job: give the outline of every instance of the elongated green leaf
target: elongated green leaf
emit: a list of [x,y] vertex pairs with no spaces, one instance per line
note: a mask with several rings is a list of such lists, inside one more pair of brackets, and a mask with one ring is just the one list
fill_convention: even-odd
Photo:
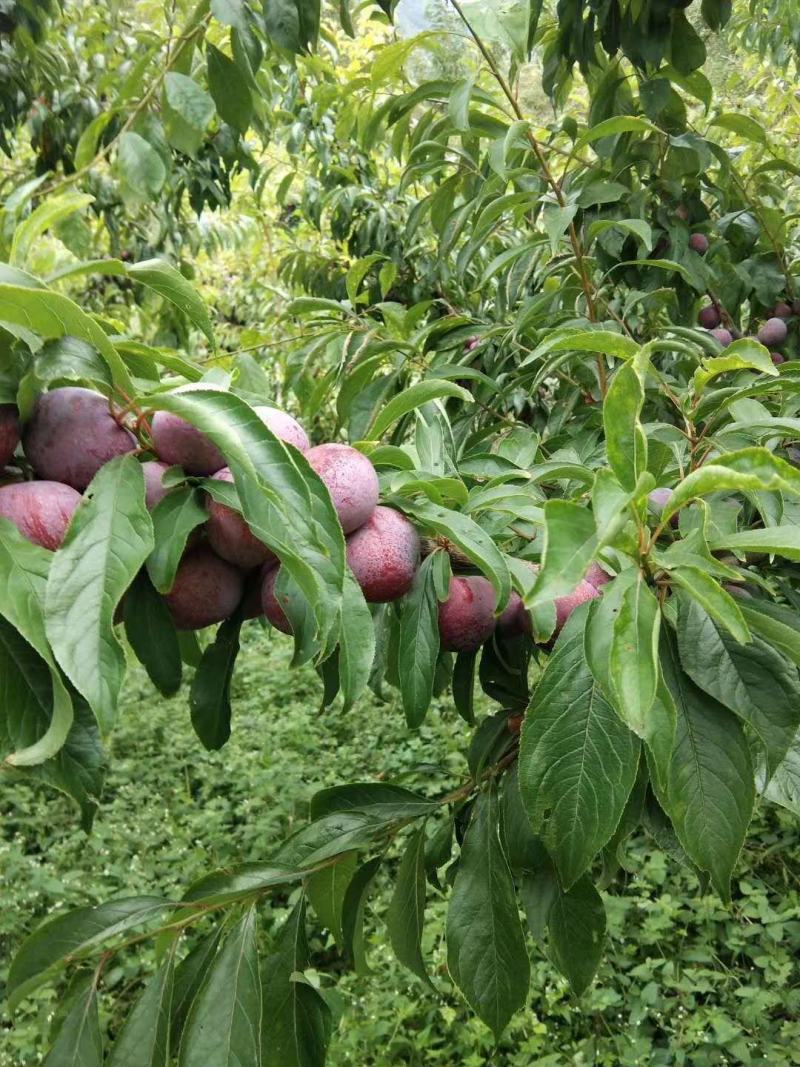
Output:
[[513,1014],[526,1004],[530,978],[530,967],[510,870],[499,837],[499,803],[495,792],[491,791],[478,797],[474,816],[463,841],[460,863],[447,912],[446,933],[448,968],[454,981],[478,1016],[499,1037]]
[[724,590],[716,580],[697,567],[678,567],[670,571],[670,576],[674,582],[680,586],[684,593],[696,601],[703,609],[726,629],[737,642],[744,644],[751,640],[751,634],[737,602],[731,595]]
[[540,358],[543,353],[569,351],[584,351],[626,359],[634,359],[640,347],[633,340],[622,334],[606,330],[570,330],[556,331],[539,345],[534,352],[523,361],[522,366]]
[[488,577],[494,588],[497,599],[497,610],[501,611],[508,601],[511,590],[511,580],[506,560],[491,538],[474,520],[463,514],[440,507],[428,501],[409,501],[402,499],[397,502],[400,508],[418,519],[420,523],[451,541]]
[[121,899],[97,906],[78,909],[46,921],[25,939],[12,962],[7,983],[7,994],[12,1010],[30,992],[45,982],[69,960],[73,960],[88,953],[101,943],[161,916],[171,905],[161,898],[144,896]]
[[332,1029],[331,1013],[326,1003],[317,991],[303,980],[301,973],[308,965],[308,948],[305,926],[305,904],[302,899],[295,907],[282,928],[264,965],[263,976],[264,1007],[262,1017],[263,1067],[320,1067],[324,1064]]
[[552,499],[545,503],[545,537],[542,564],[538,579],[531,592],[524,597],[525,607],[531,608],[572,592],[583,578],[595,552],[598,542],[594,517],[589,510],[566,500]]
[[550,952],[555,966],[568,980],[575,995],[580,996],[591,983],[601,960],[606,926],[606,918],[603,900],[589,877],[584,875],[568,892],[559,892],[551,904],[548,917],[548,928]]
[[740,369],[752,368],[775,378],[779,373],[772,361],[768,350],[752,338],[742,338],[734,342],[726,348],[723,355],[704,360],[702,366],[697,369],[692,380],[692,387],[696,395],[701,395],[708,383],[721,374]]
[[564,888],[572,887],[614,833],[636,778],[640,744],[603,695],[590,670],[584,654],[584,630],[588,611],[584,605],[571,614],[536,688],[522,727],[519,763],[520,790],[535,833],[540,833],[556,864]]
[[87,490],[84,500],[75,514],[62,547],[55,554],[49,571],[46,596],[46,632],[57,661],[73,684],[87,700],[105,731],[112,725],[125,668],[125,656],[112,630],[115,608],[153,547],[152,523],[146,508],[142,467],[132,455],[116,457],[100,469]]
[[349,571],[345,575],[344,593],[341,620],[339,657],[338,661],[339,679],[343,696],[343,711],[349,710],[368,684],[375,656],[375,632],[372,617],[360,588]]
[[63,1023],[52,1048],[43,1063],[43,1067],[103,1067],[103,1045],[100,1029],[97,1002],[97,992],[94,985],[90,985],[86,992],[79,996]]
[[435,670],[440,644],[438,625],[438,603],[435,586],[434,560],[436,556],[432,555],[425,559],[416,574],[412,588],[404,601],[401,617],[397,665],[400,681],[401,696],[408,725],[413,728],[418,727],[424,719],[432,700]]
[[737,533],[725,534],[714,539],[709,546],[713,549],[729,549],[739,552],[762,552],[773,553],[795,561],[800,561],[800,526],[774,526],[764,529],[743,530]]
[[119,1036],[115,1041],[108,1063],[108,1067],[166,1067],[170,1058],[169,1035],[173,988],[173,961],[171,956],[153,977],[134,1006]]
[[166,135],[171,146],[188,155],[194,156],[201,144],[206,130],[215,112],[213,100],[194,79],[186,74],[171,70],[164,76],[163,116]]
[[313,797],[311,803],[311,817],[315,820],[335,812],[350,811],[372,812],[378,817],[386,819],[403,819],[426,815],[436,810],[437,803],[405,788],[388,782],[366,782],[333,787],[319,791]]
[[300,453],[279,441],[244,401],[234,395],[211,389],[161,395],[147,401],[151,406],[170,411],[190,421],[205,433],[223,453],[232,471],[243,514],[255,535],[277,554],[313,609],[321,637],[328,640],[330,653],[337,642],[345,572],[345,551],[342,530],[327,489]]
[[57,338],[69,335],[83,339],[99,351],[109,368],[114,382],[128,395],[133,395],[134,388],[125,364],[101,327],[66,296],[44,289],[35,289],[18,285],[0,284],[0,319],[25,327],[45,339]]
[[761,790],[767,799],[788,809],[800,817],[800,734],[798,734],[781,762],[767,782],[761,781]]
[[739,603],[740,609],[751,630],[767,641],[771,646],[800,667],[800,615],[786,606],[752,598]]
[[69,191],[57,196],[47,197],[16,229],[12,240],[10,257],[12,264],[24,266],[31,248],[38,238],[57,224],[88,205],[95,198],[91,195]]
[[658,681],[658,647],[661,616],[657,599],[639,571],[633,582],[625,589],[613,628],[613,636],[610,654],[610,677],[616,705],[626,723],[639,737],[646,739],[651,733],[651,713],[655,699]]
[[199,941],[188,955],[181,960],[174,970],[170,1017],[170,1048],[173,1052],[179,1048],[182,1034],[188,1012],[198,991],[204,982],[210,966],[216,954],[223,931],[222,925],[218,925],[208,936]]
[[739,643],[699,604],[683,592],[678,598],[678,645],[682,666],[697,686],[735,713],[754,730],[764,749],[769,774],[773,773],[791,745],[800,724],[800,677],[795,667],[761,638],[755,636],[747,646]]
[[357,867],[357,854],[353,852],[345,855],[337,862],[312,874],[306,884],[306,891],[313,908],[321,922],[328,928],[340,947],[343,941],[342,924],[342,913],[346,891]]
[[192,682],[190,694],[191,721],[197,736],[207,750],[218,750],[226,743],[230,736],[231,711],[230,690],[233,672],[240,645],[239,641],[242,618],[237,614],[220,625],[213,642],[205,650]]
[[182,664],[177,635],[167,607],[152,585],[145,571],[141,571],[125,595],[123,602],[123,613],[126,636],[139,661],[143,664],[151,680],[161,693],[166,696],[173,695],[180,687],[182,676]]
[[225,937],[189,1012],[182,1037],[179,1056],[179,1067],[240,1067],[261,1062],[261,1031],[262,995],[256,937],[256,910],[252,906]]
[[724,901],[730,898],[730,877],[742,846],[754,803],[754,779],[749,747],[735,716],[710,696],[700,690],[682,669],[672,636],[662,632],[661,664],[665,681],[677,708],[676,737],[665,794],[661,795],[682,847],[699,868],[709,873],[715,889]]
[[139,204],[158,196],[167,178],[167,170],[160,154],[140,135],[131,131],[121,133],[116,145],[117,153],[114,170],[121,184],[124,199]]
[[800,496],[800,473],[785,461],[763,448],[753,447],[721,456],[691,472],[674,490],[662,513],[662,522],[666,522],[682,507],[692,499],[725,490],[746,492],[757,491],[781,491]]
[[367,961],[364,938],[364,921],[368,895],[382,860],[379,856],[368,861],[357,869],[346,890],[343,904],[342,923],[343,951],[345,955],[351,963],[356,974],[363,976],[372,973]]
[[152,259],[131,265],[128,269],[128,275],[134,280],[152,289],[173,304],[189,318],[205,335],[214,349],[215,345],[213,328],[204,302],[193,286],[175,267],[163,260]]
[[206,45],[209,90],[221,118],[241,133],[245,133],[250,125],[253,113],[253,99],[248,79],[235,62],[208,41]]
[[640,421],[640,416],[644,400],[644,392],[638,375],[631,364],[624,364],[614,375],[603,406],[603,415],[607,453],[610,466],[623,488],[630,492],[635,488],[639,476],[647,468],[647,440]]
[[626,116],[620,115],[603,121],[584,132],[579,138],[575,147],[576,152],[586,145],[602,138],[628,132],[644,134],[650,132],[658,132],[657,128],[645,119],[632,116]]
[[146,562],[147,571],[155,589],[162,593],[168,593],[174,582],[176,571],[191,532],[207,520],[208,515],[203,503],[202,491],[188,486],[181,486],[167,493],[156,505],[151,513],[154,535],[154,547]]
[[425,982],[430,984],[421,949],[421,939],[423,930],[426,894],[425,859],[425,829],[423,825],[412,836],[404,853],[396,878],[394,890],[387,914],[387,925],[392,946],[399,961]]

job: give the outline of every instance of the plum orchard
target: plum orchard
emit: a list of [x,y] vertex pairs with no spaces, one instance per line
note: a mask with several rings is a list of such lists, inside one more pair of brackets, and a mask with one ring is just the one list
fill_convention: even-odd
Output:
[[[418,728],[434,704],[461,716],[469,733],[464,774],[419,772],[416,791],[388,780],[370,752],[368,779],[316,793],[302,826],[255,865],[209,873],[175,902],[156,893],[49,917],[18,949],[6,983],[11,1005],[73,967],[49,1063],[100,1067],[105,1054],[97,1004],[111,994],[107,963],[152,936],[158,965],[119,1030],[112,1026],[110,1067],[322,1064],[337,1009],[325,960],[306,940],[311,913],[339,947],[335,957],[365,971],[363,928],[368,901],[389,881],[386,929],[396,956],[429,989],[437,984],[423,935],[428,894],[447,897],[447,972],[468,1003],[497,1036],[529,999],[531,938],[580,995],[602,958],[606,909],[631,833],[645,833],[726,902],[754,804],[775,802],[800,813],[800,471],[800,347],[795,186],[798,164],[752,116],[716,110],[702,67],[706,46],[682,3],[558,4],[557,21],[538,27],[540,5],[519,0],[512,20],[469,6],[488,33],[504,30],[508,75],[456,0],[450,0],[482,68],[409,86],[401,71],[414,42],[381,43],[355,80],[324,50],[308,57],[317,35],[316,4],[231,5],[198,2],[179,35],[141,35],[144,92],[121,77],[131,104],[94,93],[97,113],[76,135],[65,121],[30,131],[40,175],[14,189],[0,227],[9,262],[0,264],[0,715],[4,781],[46,783],[75,799],[88,829],[101,799],[106,755],[129,654],[138,657],[160,693],[176,693],[187,675],[191,722],[204,747],[224,747],[236,720],[230,694],[242,627],[270,624],[293,638],[293,663],[315,665],[327,715],[344,714],[367,686]],[[295,297],[264,325],[263,303],[244,317],[264,358],[220,350],[207,308],[185,276],[151,249],[185,255],[183,190],[192,206],[229,201],[235,167],[258,167],[242,135],[253,132],[286,152],[287,172],[266,205],[267,168],[255,182],[260,224],[300,236],[280,266],[280,280]],[[38,237],[88,208],[91,196],[113,254],[85,260],[82,247],[43,281],[34,263]],[[559,102],[579,69],[589,87],[589,109],[540,126],[522,113],[516,75],[539,42],[547,92]],[[717,31],[730,11],[724,0],[704,0],[695,22]],[[114,256],[121,235],[145,254]],[[17,106],[0,114],[3,132],[16,122]],[[301,422],[270,405],[279,394]],[[478,687],[497,710],[475,709]],[[153,340],[181,336],[180,351]]]

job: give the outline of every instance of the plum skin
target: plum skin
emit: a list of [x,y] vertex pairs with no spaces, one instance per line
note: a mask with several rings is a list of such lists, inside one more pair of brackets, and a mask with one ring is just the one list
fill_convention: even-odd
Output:
[[199,630],[228,618],[236,609],[242,599],[244,584],[243,575],[236,567],[219,557],[207,545],[201,545],[185,553],[177,569],[173,586],[164,598],[177,630]]
[[772,317],[766,321],[762,327],[758,331],[757,338],[759,342],[768,348],[777,348],[787,339],[788,331],[786,324],[782,318]]
[[715,305],[711,304],[700,309],[698,313],[698,322],[700,326],[708,330],[715,329],[720,326],[721,318],[718,308]]
[[58,549],[62,543],[72,517],[82,499],[81,495],[69,485],[51,481],[11,483],[0,487],[0,516],[13,522],[23,537],[35,544],[52,551]]
[[379,495],[379,484],[377,474],[370,460],[359,451],[347,445],[332,443],[313,447],[306,453],[305,457],[327,488],[345,534],[350,534],[366,523],[377,506]]
[[377,506],[365,524],[347,538],[347,563],[360,586],[366,600],[371,603],[383,603],[395,600],[407,593],[411,587],[418,565],[420,553],[420,538],[415,528],[403,514],[387,507]]
[[9,464],[20,441],[20,427],[17,407],[12,404],[1,404],[0,409],[0,470],[4,468]]
[[701,233],[693,233],[689,239],[689,247],[700,255],[704,255],[708,251],[709,245],[709,241],[707,236]]
[[[293,631],[288,618],[285,613],[281,602],[275,592],[275,584],[281,567],[265,569],[262,588],[262,603],[263,613],[272,626],[285,634],[292,635]],[[282,598],[285,604],[289,602],[289,596],[284,594]]]
[[[556,619],[555,635],[559,632],[573,611],[582,603],[600,596],[602,587],[613,579],[597,564],[593,562],[588,569],[584,578],[571,593],[555,599]],[[497,620],[497,630],[509,637],[523,633],[532,634],[532,627],[530,617],[519,595],[514,591],[507,606]],[[526,561],[527,566],[534,572],[538,572],[539,564]]]
[[[151,424],[153,442],[159,458],[169,464],[181,465],[188,474],[196,476],[210,476],[225,467],[226,461],[222,453],[204,433],[187,420],[170,412],[159,411],[154,414]],[[309,439],[300,425],[291,415],[272,407],[259,405],[254,411],[275,436],[303,452],[309,448]],[[178,393],[210,388],[206,383],[191,383],[174,391]]]
[[438,604],[438,620],[441,648],[446,651],[461,652],[473,652],[478,650],[492,634],[495,628],[495,594],[490,582],[483,576],[459,577],[451,578],[448,598]]
[[147,510],[152,510],[168,493],[169,489],[163,485],[163,476],[169,468],[167,464],[156,460],[150,460],[142,464],[145,487],[145,499]]
[[[206,504],[209,515],[206,531],[211,546],[220,557],[245,570],[254,568],[269,562],[276,562],[278,557],[252,533],[243,516],[233,509],[209,497]],[[213,475],[214,479],[231,483],[235,480],[229,468],[225,467]]]
[[733,341],[733,336],[730,331],[722,327],[718,327],[709,331],[711,335],[715,338],[722,347],[728,347]]
[[98,392],[80,387],[63,387],[41,394],[37,400],[32,417],[23,430],[24,452],[40,479],[65,483],[80,492],[85,490],[99,469],[113,458],[134,451],[138,445],[133,434],[118,423],[111,412],[107,398]]

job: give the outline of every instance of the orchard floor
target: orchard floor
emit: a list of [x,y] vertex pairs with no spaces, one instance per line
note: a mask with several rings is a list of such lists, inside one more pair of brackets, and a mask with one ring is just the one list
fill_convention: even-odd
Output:
[[[367,920],[370,976],[343,975],[338,988],[347,1010],[332,1043],[330,1067],[408,1065],[613,1065],[800,1064],[800,841],[790,818],[772,808],[758,811],[729,910],[711,896],[701,896],[695,878],[638,837],[629,848],[629,874],[606,898],[609,921],[608,951],[597,981],[578,1005],[535,945],[529,1011],[514,1021],[496,1050],[486,1030],[469,1016],[444,976],[443,900],[430,891],[425,948],[441,996],[427,991],[394,961],[384,936],[385,891],[376,897]],[[420,732],[409,734],[398,706],[365,699],[346,716],[338,709],[318,716],[319,685],[313,671],[288,672],[289,647],[253,627],[241,657],[234,684],[234,734],[221,753],[204,753],[191,730],[185,693],[170,701],[158,699],[141,673],[132,674],[113,741],[106,799],[90,838],[81,834],[72,810],[60,797],[19,787],[0,796],[0,994],[9,956],[35,921],[55,909],[145,892],[174,893],[213,865],[267,857],[273,844],[303,815],[305,802],[318,787],[379,775],[437,791],[461,777],[467,728],[446,703],[434,709]],[[13,1026],[0,1014],[0,1067],[30,1067],[41,1062],[57,994],[46,990],[20,1008]],[[126,957],[106,972],[106,1010],[134,994],[151,961],[146,954]],[[336,949],[317,939],[313,947],[328,972],[337,965]]]

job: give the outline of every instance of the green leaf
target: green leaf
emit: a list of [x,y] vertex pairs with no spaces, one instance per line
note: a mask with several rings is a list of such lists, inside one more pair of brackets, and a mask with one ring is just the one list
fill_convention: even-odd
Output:
[[655,700],[659,674],[658,661],[659,634],[661,617],[658,602],[651,588],[647,585],[641,572],[637,571],[633,581],[625,588],[613,627],[613,635],[610,653],[610,679],[613,690],[615,704],[624,722],[641,738],[648,739],[652,730],[652,711]]
[[773,773],[784,757],[800,726],[800,677],[795,667],[759,637],[754,637],[748,645],[740,644],[698,603],[682,592],[678,598],[678,645],[682,666],[695,684],[737,715],[753,729],[763,747],[769,774]]
[[473,403],[473,397],[467,390],[456,384],[442,379],[428,379],[411,386],[390,400],[382,409],[372,424],[368,433],[370,439],[377,440],[402,416],[426,403],[443,398],[454,397],[466,403]]
[[131,265],[128,269],[129,277],[154,291],[173,304],[189,318],[192,323],[202,331],[213,348],[216,348],[213,330],[205,303],[192,285],[175,267],[163,260],[151,259]]
[[332,1030],[332,1020],[330,1010],[320,994],[302,978],[301,972],[308,966],[308,947],[305,928],[305,904],[302,899],[294,908],[282,928],[264,965],[263,984],[262,1042],[264,1067],[320,1067],[324,1064]]
[[209,437],[224,455],[232,471],[243,514],[254,534],[278,555],[313,610],[322,640],[328,639],[331,652],[337,640],[344,585],[345,551],[342,529],[326,488],[301,454],[278,440],[244,401],[231,394],[212,389],[160,395],[147,400],[151,407],[170,411],[190,421]]
[[584,629],[588,612],[583,605],[572,614],[559,639],[536,688],[522,727],[519,763],[520,792],[535,833],[541,835],[557,867],[562,884],[569,889],[587,869],[595,855],[606,845],[615,831],[636,778],[640,744],[603,695],[590,670],[584,654]]
[[572,592],[583,578],[596,550],[598,542],[595,521],[591,511],[569,501],[558,499],[549,499],[545,504],[545,535],[541,570],[531,592],[524,597],[525,607],[531,608]]
[[436,811],[437,803],[401,786],[386,782],[366,782],[331,787],[315,793],[311,802],[311,817],[316,820],[336,812],[358,811],[371,812],[377,817],[388,821],[419,817]]
[[158,502],[151,513],[154,535],[154,547],[146,563],[147,571],[155,589],[162,593],[168,593],[174,583],[176,570],[184,553],[189,535],[197,527],[207,521],[208,515],[203,503],[203,492],[190,486],[174,488]]
[[345,573],[344,593],[341,618],[339,658],[338,662],[339,678],[343,696],[343,711],[348,711],[368,684],[375,656],[375,632],[372,617],[360,588],[350,572]]
[[45,385],[55,381],[83,381],[99,387],[102,392],[109,392],[112,384],[111,376],[107,365],[93,346],[77,338],[67,336],[45,343],[35,355],[34,364],[36,378]]
[[169,902],[160,898],[143,896],[121,899],[97,906],[80,908],[46,921],[25,939],[11,964],[6,989],[10,1007],[14,1009],[29,993],[46,982],[61,968],[69,962],[88,954],[100,944],[120,934],[149,922],[171,908]]
[[704,360],[693,376],[691,386],[696,395],[700,396],[708,383],[721,374],[737,370],[752,368],[773,377],[777,377],[779,373],[772,361],[768,350],[752,338],[741,338],[728,346],[722,355]]
[[785,606],[753,598],[739,603],[740,609],[751,631],[763,638],[774,648],[796,665],[800,667],[800,618],[796,612]]
[[725,129],[754,142],[766,146],[767,142],[766,132],[762,126],[752,118],[742,113],[723,113],[711,120],[710,125]]
[[469,724],[473,724],[475,720],[474,705],[475,671],[477,659],[477,652],[459,652],[456,657],[452,680],[452,692],[454,704],[460,716]]
[[103,1067],[103,1047],[99,1021],[97,1001],[97,989],[92,983],[87,990],[78,998],[63,1023],[52,1047],[43,1063],[43,1067]]
[[762,783],[761,791],[767,799],[788,809],[800,817],[800,734],[798,734],[782,761],[768,780]]
[[735,717],[712,697],[702,692],[682,670],[673,638],[662,630],[661,664],[664,678],[677,708],[676,738],[664,796],[660,794],[681,844],[689,857],[700,869],[708,872],[715,890],[725,902],[730,899],[730,878],[744,840],[754,803],[753,769],[747,741]]
[[436,505],[428,501],[409,501],[404,498],[396,502],[399,508],[418,519],[420,524],[445,537],[464,553],[490,580],[497,596],[497,610],[501,611],[507,603],[511,593],[511,580],[505,557],[488,534],[474,520],[463,514]]
[[696,601],[710,615],[726,628],[736,641],[743,644],[751,641],[751,634],[737,602],[730,594],[725,591],[715,579],[697,567],[686,566],[670,569],[670,577],[688,596]]
[[117,153],[115,170],[127,199],[140,203],[144,203],[158,196],[164,186],[167,176],[166,167],[159,153],[139,134],[129,131],[121,134],[117,142]]
[[262,993],[257,948],[255,907],[251,907],[226,935],[188,1014],[181,1042],[178,1060],[181,1067],[240,1067],[261,1062]]
[[126,636],[136,656],[144,666],[152,682],[163,696],[174,695],[180,687],[182,678],[182,664],[177,635],[169,612],[163,600],[155,590],[146,573],[142,570],[126,593],[123,602],[123,614]]
[[623,334],[605,330],[571,330],[555,331],[538,346],[533,353],[522,362],[521,367],[540,358],[545,352],[586,351],[626,359],[633,359],[641,348],[637,343]]
[[47,197],[15,230],[11,245],[10,258],[12,264],[24,267],[32,247],[41,236],[60,222],[81,210],[94,200],[93,195],[69,191],[57,196]]
[[99,351],[108,366],[115,384],[128,395],[133,395],[135,390],[125,364],[105,333],[95,320],[87,315],[71,300],[65,296],[45,289],[35,289],[17,285],[0,284],[0,320],[20,325],[33,331],[45,340],[69,335],[83,339]]
[[397,666],[400,680],[400,691],[407,722],[410,728],[416,728],[422,723],[432,700],[435,670],[440,644],[438,624],[438,603],[435,585],[434,554],[425,558],[415,575],[412,588],[404,599],[401,617]]
[[800,526],[788,525],[786,526],[775,526],[764,529],[745,530],[735,533],[725,534],[714,539],[710,544],[711,549],[728,549],[740,552],[774,553],[794,561],[800,561]]
[[46,630],[54,655],[70,681],[87,700],[104,731],[111,727],[125,670],[125,656],[112,630],[115,609],[153,547],[152,523],[146,508],[142,467],[132,455],[117,457],[102,467],[95,476],[73,518],[61,548],[54,555],[48,577],[46,596]]
[[84,129],[79,138],[75,149],[74,162],[76,170],[81,170],[92,163],[97,153],[99,140],[115,114],[113,109],[100,112]]
[[413,834],[405,851],[397,873],[394,891],[387,913],[386,920],[392,947],[399,961],[428,985],[430,981],[421,951],[421,940],[423,929],[426,897],[425,856],[425,829],[424,824]]
[[173,990],[173,960],[171,956],[168,960],[152,978],[135,1004],[114,1044],[107,1067],[165,1067],[170,1058],[170,1018]]
[[215,112],[213,99],[190,77],[172,70],[164,76],[164,102],[163,115],[167,140],[172,147],[190,156],[194,156],[202,143],[207,128]]
[[170,1050],[178,1050],[187,1014],[199,989],[204,982],[208,969],[216,954],[224,928],[219,924],[210,934],[199,941],[192,950],[175,968],[174,973],[170,1019]]
[[196,734],[205,748],[211,751],[221,749],[230,737],[231,710],[230,691],[233,672],[240,645],[239,641],[242,619],[238,613],[222,623],[218,629],[214,641],[206,647],[192,682],[190,693],[191,721]]
[[666,523],[682,507],[693,499],[716,492],[733,490],[742,492],[781,491],[800,497],[800,473],[789,464],[764,448],[753,447],[719,456],[693,471],[676,487],[661,516],[662,523]]
[[206,45],[209,90],[221,119],[243,134],[249,129],[253,113],[253,99],[248,80],[234,61],[207,40]]
[[591,243],[595,236],[612,229],[621,229],[634,235],[647,250],[651,249],[653,242],[651,226],[642,219],[630,219],[603,219],[593,222],[589,227],[587,233],[587,243]]
[[602,957],[606,926],[606,918],[603,900],[589,877],[585,875],[566,892],[558,892],[549,910],[548,923],[549,946],[552,960],[557,969],[567,978],[575,995],[580,996],[589,986],[596,972]]
[[603,419],[609,465],[624,489],[630,492],[635,488],[639,477],[647,468],[647,440],[640,421],[640,417],[644,401],[644,391],[637,372],[631,364],[625,364],[615,373],[603,405]]
[[574,151],[579,152],[584,146],[602,138],[628,132],[643,134],[659,132],[656,126],[642,118],[621,115],[602,121],[583,133],[576,143]]
[[359,867],[348,885],[345,895],[342,918],[343,950],[345,955],[351,963],[356,974],[364,976],[371,973],[366,957],[364,941],[364,919],[368,895],[382,860],[379,855]]
[[530,975],[530,967],[510,870],[499,838],[499,806],[496,793],[492,790],[478,797],[473,818],[464,838],[458,871],[448,907],[446,925],[447,958],[449,973],[471,1007],[498,1038],[513,1014],[527,1003]]
[[306,883],[306,891],[313,908],[322,923],[332,934],[337,943],[341,946],[343,941],[342,916],[345,894],[355,872],[357,864],[357,854],[353,852],[344,855],[335,863],[316,872],[309,877]]

